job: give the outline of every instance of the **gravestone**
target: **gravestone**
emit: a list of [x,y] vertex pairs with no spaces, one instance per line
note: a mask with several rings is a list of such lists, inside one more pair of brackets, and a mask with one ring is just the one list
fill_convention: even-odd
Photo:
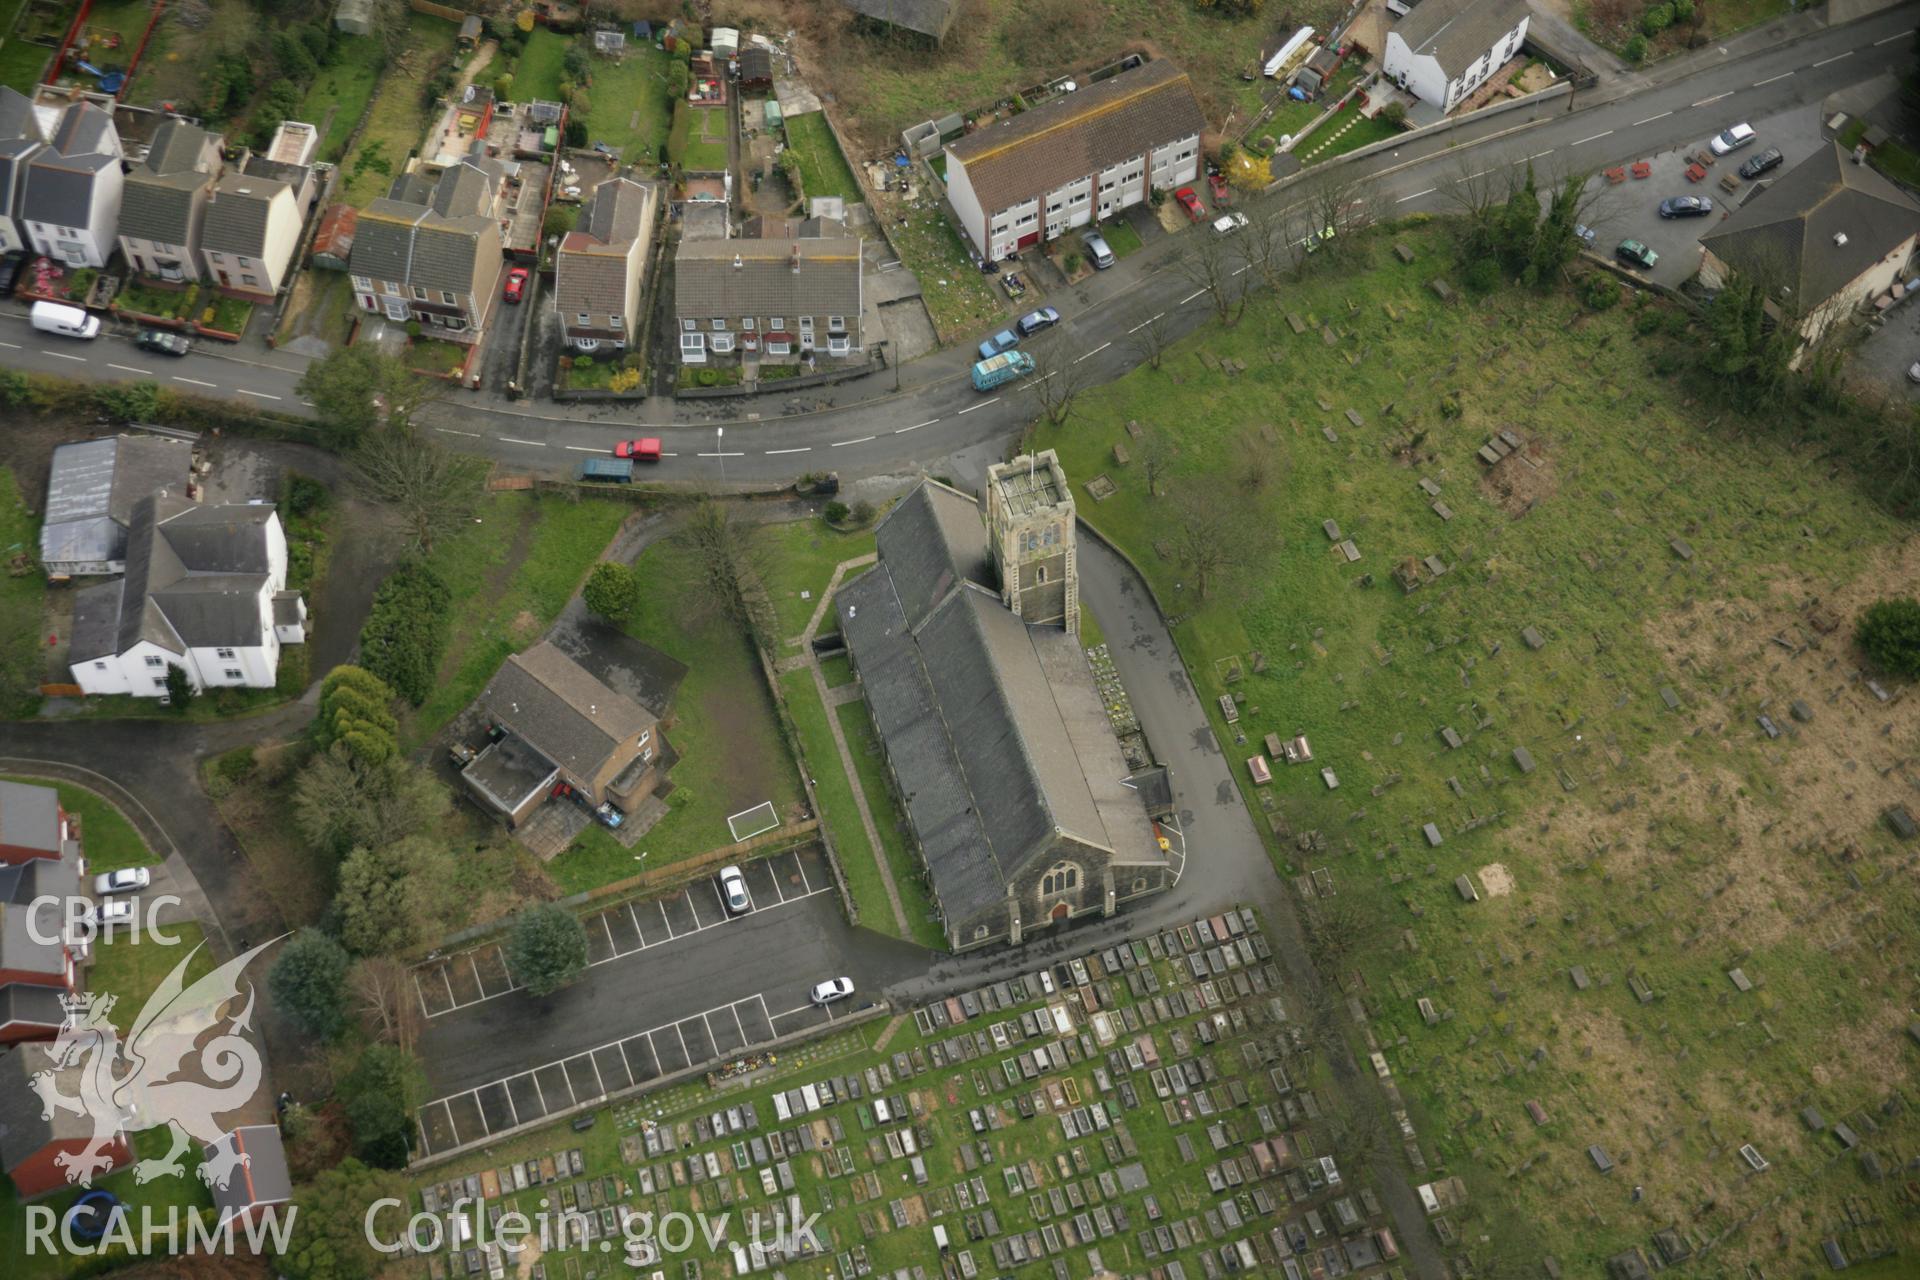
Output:
[[1432,511],[1444,521],[1451,521],[1454,514],[1445,502],[1437,500],[1431,504]]
[[1410,264],[1414,261],[1415,255],[1413,250],[1403,242],[1396,242],[1393,247],[1393,251],[1398,259],[1404,264]]
[[1473,903],[1479,900],[1478,892],[1471,879],[1465,873],[1456,877],[1455,884],[1456,889],[1463,901]]
[[1307,327],[1305,323],[1297,314],[1288,313],[1286,320],[1288,325],[1296,335],[1305,334]]
[[1534,759],[1526,748],[1522,746],[1513,748],[1512,756],[1516,765],[1524,775],[1533,772],[1536,767]]
[[1569,969],[1569,976],[1576,990],[1584,991],[1590,988],[1591,982],[1584,966],[1576,965]]
[[1354,540],[1348,539],[1338,543],[1338,549],[1348,563],[1357,562],[1361,557]]
[[1670,686],[1662,686],[1659,691],[1659,695],[1668,710],[1678,710],[1680,706],[1680,700],[1675,690]]
[[1442,488],[1430,478],[1422,477],[1419,481],[1420,488],[1430,497],[1439,497]]
[[1438,826],[1430,822],[1423,825],[1422,831],[1430,847],[1439,847],[1443,842],[1443,838]]
[[1685,539],[1675,538],[1670,541],[1670,547],[1677,558],[1683,561],[1691,561],[1695,556],[1694,550]]
[[1359,428],[1364,425],[1362,417],[1356,410],[1349,408],[1345,410],[1345,417],[1354,428]]
[[1455,294],[1451,287],[1443,280],[1436,278],[1429,281],[1429,288],[1440,301],[1450,304],[1454,300]]
[[1529,626],[1522,629],[1522,638],[1529,648],[1536,651],[1544,647],[1546,641],[1544,636],[1533,626]]
[[1339,526],[1332,518],[1323,521],[1322,530],[1331,542],[1338,543],[1344,539]]
[[1464,745],[1462,737],[1451,727],[1442,726],[1438,734],[1449,749],[1457,749]]

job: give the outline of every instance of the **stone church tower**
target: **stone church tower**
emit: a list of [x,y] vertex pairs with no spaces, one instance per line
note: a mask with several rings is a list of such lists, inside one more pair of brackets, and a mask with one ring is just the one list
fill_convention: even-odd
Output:
[[991,552],[1000,578],[1002,603],[1029,625],[1054,624],[1077,636],[1079,628],[1079,612],[1074,501],[1056,452],[1050,449],[989,468],[986,487],[988,536]]

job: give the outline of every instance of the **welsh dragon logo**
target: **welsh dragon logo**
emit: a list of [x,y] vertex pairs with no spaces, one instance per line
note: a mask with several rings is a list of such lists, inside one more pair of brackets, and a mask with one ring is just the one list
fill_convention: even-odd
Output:
[[[215,1118],[246,1105],[263,1079],[259,1048],[247,1038],[255,995],[249,983],[243,1007],[229,1017],[229,1003],[241,997],[240,973],[270,942],[250,949],[188,985],[185,976],[198,946],[176,965],[144,1005],[123,1041],[110,1019],[117,997],[88,993],[67,999],[68,1019],[48,1050],[54,1069],[34,1073],[31,1084],[41,1101],[44,1121],[66,1112],[91,1120],[92,1134],[85,1148],[55,1156],[70,1182],[85,1186],[114,1165],[111,1149],[121,1131],[165,1123],[172,1134],[167,1154],[134,1165],[135,1182],[143,1184],[165,1175],[184,1176],[193,1142],[216,1144],[227,1131]],[[248,1157],[224,1143],[200,1167],[201,1180],[223,1189]],[[79,1067],[79,1095],[63,1094],[57,1085]]]

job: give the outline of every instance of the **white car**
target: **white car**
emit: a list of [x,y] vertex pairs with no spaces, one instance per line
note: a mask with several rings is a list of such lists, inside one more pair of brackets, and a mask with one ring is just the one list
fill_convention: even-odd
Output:
[[734,915],[741,914],[753,909],[743,874],[738,866],[730,865],[721,869],[717,876],[727,912]]
[[1234,211],[1223,215],[1212,223],[1212,230],[1219,235],[1229,235],[1248,225],[1248,217],[1242,212]]
[[854,985],[851,978],[845,976],[817,983],[811,990],[809,997],[811,1003],[818,1006],[824,1006],[849,996],[854,992]]
[[94,891],[97,896],[104,897],[116,894],[127,893],[148,888],[151,882],[151,871],[146,867],[122,868],[96,876],[94,880]]
[[1710,139],[1709,146],[1715,155],[1723,156],[1751,144],[1757,137],[1755,130],[1748,123],[1740,123],[1732,126]]
[[116,898],[88,908],[81,917],[84,927],[95,930],[104,931],[114,925],[130,923],[134,920],[136,912],[134,901],[126,898]]

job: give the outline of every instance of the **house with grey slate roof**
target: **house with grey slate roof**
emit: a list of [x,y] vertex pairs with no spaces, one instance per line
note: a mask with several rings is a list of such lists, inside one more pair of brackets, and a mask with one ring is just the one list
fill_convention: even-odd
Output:
[[1528,29],[1529,11],[1526,0],[1422,0],[1387,33],[1383,64],[1385,77],[1443,114],[1449,113],[1520,51]]
[[[44,1044],[21,1044],[0,1056],[0,1170],[10,1179],[21,1202],[72,1189],[64,1167],[56,1162],[61,1155],[78,1155],[90,1149],[94,1139],[93,1118],[81,1109],[44,1109],[39,1088],[42,1080],[56,1093],[69,1097],[83,1096],[91,1064],[65,1055],[57,1059]],[[134,1152],[124,1129],[113,1136],[103,1152],[110,1159],[107,1168],[94,1174],[97,1179],[132,1162]]]
[[1838,143],[1829,141],[1808,158],[1755,193],[1715,227],[1701,236],[1700,281],[1710,289],[1722,289],[1733,275],[1747,271],[1768,280],[1792,306],[1804,342],[1816,343],[1831,327],[1869,304],[1907,274],[1920,234],[1920,201],[1867,165],[1854,163]]
[[145,159],[125,177],[118,230],[121,251],[134,271],[166,281],[197,281],[201,278],[199,239],[204,212],[222,167],[219,137],[183,120],[171,118],[162,123],[152,139]]
[[86,694],[164,695],[169,666],[182,666],[197,688],[243,687],[268,688],[275,684],[281,646],[305,641],[306,604],[297,593],[286,590],[287,545],[275,507],[262,503],[199,506],[164,490],[136,501],[128,534],[124,576],[77,593],[71,626],[69,664],[74,680]]
[[224,175],[214,187],[201,234],[201,251],[209,280],[222,290],[270,301],[291,275],[292,260],[300,237],[304,208],[298,201],[294,187],[286,181],[245,171]]
[[1073,498],[1051,450],[988,469],[986,520],[973,497],[926,479],[888,514],[876,530],[878,564],[834,595],[835,612],[950,944],[956,950],[1028,940],[1038,931],[1073,918],[1110,916],[1123,904],[1170,887],[1169,863],[1141,795],[1129,782],[1129,770],[1080,644]]
[[605,346],[623,352],[632,342],[640,307],[641,291],[659,205],[656,188],[621,178],[599,184],[577,228],[562,238],[556,260],[554,302],[567,342],[578,351],[593,352]]
[[478,343],[504,265],[497,199],[505,174],[498,161],[476,153],[446,168],[435,180],[417,172],[400,175],[386,197],[372,201],[357,219],[349,269],[358,307],[397,323],[416,321],[439,337],[467,344]]
[[30,243],[23,223],[19,220],[29,162],[45,145],[44,132],[30,100],[11,87],[0,86],[0,255],[26,251]]
[[292,1183],[282,1136],[276,1124],[240,1125],[202,1148],[203,1162],[231,1167],[231,1173],[225,1186],[214,1184],[208,1188],[215,1203],[217,1223],[223,1224],[232,1219],[258,1219],[268,1210],[291,1201]]
[[[53,787],[0,780],[0,1045],[53,1038],[66,1017],[61,1000],[77,986],[77,963],[85,951],[84,943],[60,941],[56,921],[63,911],[43,904],[81,898],[86,868],[80,845],[78,821],[65,813]],[[41,903],[37,919],[31,915]]]
[[189,442],[159,436],[123,435],[56,446],[53,454],[40,539],[42,569],[52,578],[124,573],[129,528],[136,502],[164,488],[183,493],[191,477],[193,445]]
[[862,335],[863,267],[860,240],[844,237],[808,239],[724,239],[683,240],[675,255],[674,301],[681,361],[690,364],[706,364],[712,356],[738,355],[786,362],[800,355],[847,359],[864,356]]
[[1169,191],[1196,180],[1206,122],[1187,75],[1166,59],[1145,62],[966,135],[947,147],[947,199],[977,254],[996,260],[1107,218],[1146,199],[1153,190]]
[[65,107],[45,147],[34,154],[27,166],[27,182],[20,213],[33,251],[72,268],[102,267],[115,249],[124,182],[121,145],[111,115],[92,103],[83,100]]

